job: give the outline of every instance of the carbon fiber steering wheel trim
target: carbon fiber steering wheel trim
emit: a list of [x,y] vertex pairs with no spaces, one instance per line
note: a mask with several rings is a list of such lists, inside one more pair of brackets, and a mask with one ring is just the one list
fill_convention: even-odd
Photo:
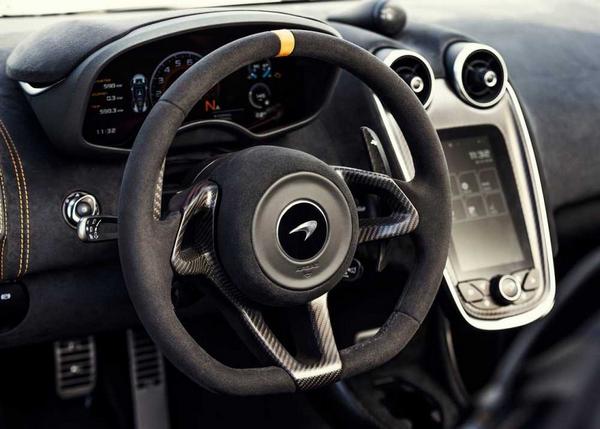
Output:
[[359,243],[393,238],[410,233],[417,228],[419,221],[419,216],[416,209],[394,179],[384,174],[352,168],[335,166],[334,168],[342,177],[351,188],[359,188],[381,197],[391,210],[390,214],[385,217],[361,219],[359,225]]
[[[218,199],[218,185],[205,180],[195,185],[189,191],[181,209],[181,221],[176,237],[171,259],[174,270],[180,275],[202,275],[211,281],[237,309],[242,319],[254,336],[277,364],[287,371],[301,390],[316,388],[335,381],[341,372],[342,366],[332,329],[327,306],[327,293],[307,304],[308,313],[320,356],[318,360],[309,364],[298,361],[289,353],[269,327],[260,311],[250,304],[237,288],[233,286],[218,261],[214,239],[215,212]],[[189,232],[193,234],[192,242],[188,247],[184,247],[184,235]]]

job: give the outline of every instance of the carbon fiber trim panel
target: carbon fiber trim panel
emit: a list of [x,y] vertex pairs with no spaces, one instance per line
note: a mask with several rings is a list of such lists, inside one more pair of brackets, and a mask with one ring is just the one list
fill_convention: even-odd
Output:
[[[175,272],[181,275],[203,275],[213,283],[237,309],[244,322],[259,342],[276,363],[288,372],[300,390],[312,389],[335,381],[341,373],[342,365],[332,329],[328,310],[326,294],[308,303],[308,312],[311,319],[312,330],[320,353],[320,360],[310,364],[298,361],[290,354],[268,326],[261,312],[251,306],[240,292],[230,281],[218,261],[215,247],[213,231],[215,210],[218,196],[218,186],[211,182],[205,181],[197,184],[189,192],[181,208],[182,218],[172,253],[171,262]],[[193,217],[195,222],[189,223]]]
[[153,215],[155,220],[160,220],[161,215],[162,203],[162,195],[164,176],[166,161],[166,159],[163,163],[159,173],[155,190],[153,206]]
[[[180,225],[177,233],[171,258],[171,263],[175,272],[181,275],[204,275],[211,278],[211,266],[215,264],[216,260],[212,245],[213,241],[212,232],[212,214],[216,205],[218,190],[218,185],[205,181],[196,185],[189,191],[181,209],[182,216]],[[198,215],[199,221],[195,227],[190,245],[184,247],[184,239],[188,231],[190,220]]]
[[391,210],[391,214],[385,217],[363,219],[359,219],[359,234],[358,239],[359,243],[392,238],[407,234],[415,230],[419,222],[419,216],[416,209],[392,177],[383,174],[352,168],[335,166],[335,169],[351,188],[358,188],[380,196]]
[[341,361],[331,326],[327,303],[327,293],[307,304],[314,333],[321,356],[318,362],[307,364],[298,361],[289,353],[266,324],[261,312],[239,303],[235,305],[240,311],[247,325],[274,360],[291,375],[300,390],[310,390],[336,381],[342,370]]

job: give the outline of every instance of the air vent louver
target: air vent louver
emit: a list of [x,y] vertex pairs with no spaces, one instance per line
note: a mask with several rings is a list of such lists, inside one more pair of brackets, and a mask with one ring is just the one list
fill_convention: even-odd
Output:
[[387,64],[408,84],[424,106],[428,107],[432,98],[432,90],[434,78],[433,72],[428,62],[420,55],[414,52],[405,50],[391,50],[383,61]]
[[449,48],[449,62],[452,66],[452,72],[454,76],[454,84],[459,95],[467,102],[477,107],[490,107],[497,103],[505,92],[507,73],[503,58],[494,50],[488,46],[472,43],[457,43]]
[[89,394],[94,388],[96,381],[96,360],[95,343],[93,337],[90,336],[85,338],[65,341],[58,341],[54,343],[56,387],[58,395],[63,399],[68,399]]

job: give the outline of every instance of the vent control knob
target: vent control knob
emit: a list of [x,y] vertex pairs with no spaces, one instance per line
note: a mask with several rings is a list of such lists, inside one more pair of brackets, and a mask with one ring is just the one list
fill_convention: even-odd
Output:
[[483,78],[484,84],[489,88],[493,88],[498,82],[498,78],[496,73],[492,70],[488,70],[484,73]]
[[417,94],[421,93],[423,90],[425,86],[425,84],[423,80],[420,76],[414,76],[410,81],[410,86],[413,91]]

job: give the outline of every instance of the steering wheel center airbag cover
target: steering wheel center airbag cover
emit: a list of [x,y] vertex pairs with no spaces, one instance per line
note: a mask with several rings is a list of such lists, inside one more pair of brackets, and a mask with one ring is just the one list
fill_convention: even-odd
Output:
[[216,227],[217,247],[220,260],[228,275],[242,292],[252,299],[270,305],[293,305],[307,302],[323,294],[340,281],[354,254],[357,245],[358,223],[354,201],[345,181],[329,166],[315,157],[299,151],[273,146],[261,146],[244,150],[231,155],[216,167],[210,179],[219,185],[220,199]]
[[352,241],[352,220],[347,201],[341,191],[330,181],[317,174],[306,172],[299,172],[281,178],[269,188],[260,201],[254,214],[252,242],[257,259],[262,269],[271,280],[280,285],[292,289],[310,289],[323,283],[336,273],[344,261]]

